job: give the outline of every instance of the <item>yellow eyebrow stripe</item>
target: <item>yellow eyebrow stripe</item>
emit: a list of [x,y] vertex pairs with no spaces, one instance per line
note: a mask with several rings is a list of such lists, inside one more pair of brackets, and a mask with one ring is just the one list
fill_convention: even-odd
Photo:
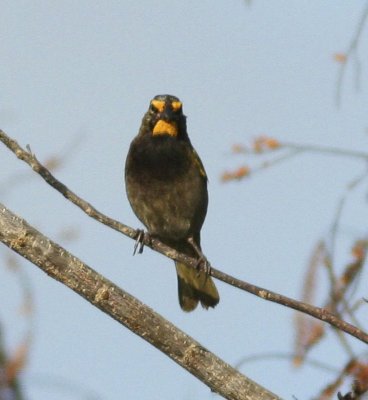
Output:
[[171,103],[173,111],[175,111],[175,112],[181,109],[182,105],[183,104],[179,101],[175,101]]
[[164,101],[156,100],[152,100],[151,104],[160,112],[163,112],[165,107],[165,103]]

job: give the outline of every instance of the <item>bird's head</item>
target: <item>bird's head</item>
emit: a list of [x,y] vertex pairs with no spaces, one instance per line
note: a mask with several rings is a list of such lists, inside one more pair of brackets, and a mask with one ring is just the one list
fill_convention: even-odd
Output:
[[164,135],[179,138],[177,139],[187,138],[186,125],[186,118],[183,113],[181,101],[175,96],[164,94],[166,95],[157,95],[151,100],[149,108],[143,119],[140,133],[144,135],[148,133],[155,137],[159,137]]

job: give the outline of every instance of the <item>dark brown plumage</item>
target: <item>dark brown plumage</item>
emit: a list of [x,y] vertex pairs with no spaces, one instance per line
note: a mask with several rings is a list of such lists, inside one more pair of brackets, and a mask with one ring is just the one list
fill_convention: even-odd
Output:
[[[188,241],[191,236],[200,248],[200,231],[206,215],[208,202],[207,185],[207,177],[202,163],[190,142],[186,128],[186,118],[183,114],[181,101],[173,95],[158,95],[151,101],[149,109],[143,118],[139,133],[131,143],[125,166],[125,177],[127,194],[131,205],[135,213],[147,228],[150,234],[173,248],[192,257],[198,257],[195,251]],[[190,311],[195,309],[199,300],[204,308],[213,307],[219,302],[219,295],[211,277],[182,263],[175,262],[178,276],[179,301],[183,310]]]

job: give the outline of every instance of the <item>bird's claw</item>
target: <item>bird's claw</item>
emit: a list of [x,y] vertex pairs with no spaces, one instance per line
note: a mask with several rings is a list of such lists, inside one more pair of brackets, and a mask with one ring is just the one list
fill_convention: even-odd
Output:
[[137,229],[137,236],[136,241],[134,247],[133,255],[135,255],[138,248],[138,254],[142,254],[143,253],[144,245],[145,233],[143,230],[139,229],[138,231]]
[[197,245],[192,237],[188,238],[188,241],[192,246],[196,252],[198,256],[197,264],[196,265],[196,269],[199,271],[203,271],[206,275],[210,275],[211,271],[211,266],[204,254],[202,252],[199,246]]
[[209,262],[205,256],[203,255],[198,258],[196,267],[199,271],[203,271],[206,275],[210,275],[211,271],[211,266]]

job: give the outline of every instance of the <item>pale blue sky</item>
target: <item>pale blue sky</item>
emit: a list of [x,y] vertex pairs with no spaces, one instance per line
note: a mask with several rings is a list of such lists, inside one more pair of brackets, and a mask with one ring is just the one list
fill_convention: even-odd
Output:
[[[328,233],[339,199],[348,182],[364,170],[362,162],[329,156],[304,155],[262,172],[240,183],[222,184],[219,179],[222,171],[246,163],[254,167],[261,161],[255,157],[231,156],[231,144],[248,142],[259,133],[290,142],[330,145],[359,150],[367,148],[367,31],[363,33],[359,49],[362,66],[361,92],[354,91],[354,69],[347,67],[341,108],[337,109],[334,100],[338,68],[332,54],[345,51],[354,32],[365,1],[298,2],[253,0],[249,8],[244,1],[195,0],[181,1],[11,1],[3,0],[0,12],[0,128],[24,146],[28,143],[41,161],[75,147],[62,168],[54,173],[61,181],[101,211],[133,227],[141,227],[128,204],[123,183],[123,167],[129,144],[137,132],[142,118],[153,95],[167,93],[178,96],[183,103],[191,139],[201,157],[209,177],[210,206],[202,234],[203,250],[215,267],[247,281],[298,298],[305,266],[314,243]],[[234,365],[243,357],[259,353],[293,351],[293,312],[217,282],[222,301],[215,310],[183,313],[178,306],[174,263],[147,249],[142,256],[132,257],[133,242],[88,218],[16,159],[4,146],[0,146],[0,201],[57,242],[64,227],[78,230],[79,239],[61,244],[85,262],[157,311],[229,363]],[[99,395],[101,399],[213,399],[207,387],[148,344],[27,262],[23,262],[36,300],[34,336],[29,363],[23,377],[29,400],[72,399],[51,381],[70,382]],[[308,367],[294,372],[290,363],[278,360],[246,364],[241,371],[284,398],[309,399],[334,376]],[[16,314],[19,290],[13,275],[3,270],[0,317],[8,347],[13,349],[23,332],[24,320]],[[345,234],[341,236],[340,268],[349,258],[347,245],[354,235],[366,233],[359,223],[367,217],[365,206],[366,190],[364,186],[352,196],[342,220]],[[339,367],[347,358],[330,331],[330,340],[314,350],[312,356]],[[5,192],[1,184],[11,177],[25,176],[27,180]]]

